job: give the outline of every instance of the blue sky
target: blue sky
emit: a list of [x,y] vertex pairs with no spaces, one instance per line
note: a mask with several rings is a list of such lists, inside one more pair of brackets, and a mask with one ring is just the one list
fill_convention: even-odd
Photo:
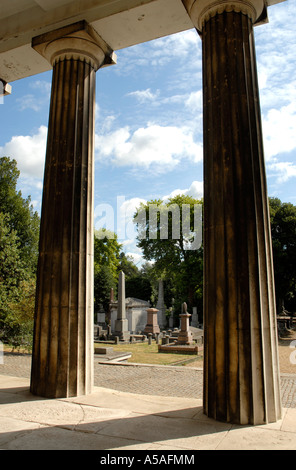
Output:
[[[201,41],[195,30],[190,30],[116,52],[118,64],[97,71],[96,79],[95,174],[95,228],[105,225],[107,219],[107,228],[119,230],[118,214],[130,217],[140,202],[182,193],[201,198],[203,193],[202,114],[202,70]],[[256,47],[267,177],[269,195],[296,204],[296,51],[295,14],[296,0],[290,0],[269,8],[269,23],[255,28]],[[31,195],[35,209],[40,213],[51,81],[51,71],[12,83],[12,94],[4,99],[0,106],[1,125],[0,142],[0,156],[6,155],[16,159],[21,173],[19,186],[24,196]],[[139,262],[141,253],[136,247],[131,226],[127,224],[125,233],[119,232],[126,254],[132,254],[135,262]]]

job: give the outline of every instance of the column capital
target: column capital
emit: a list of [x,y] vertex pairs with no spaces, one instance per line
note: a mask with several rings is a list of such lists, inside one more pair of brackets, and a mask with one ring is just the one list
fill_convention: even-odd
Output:
[[204,23],[217,14],[223,13],[225,11],[229,12],[231,11],[240,12],[250,17],[253,23],[257,21],[263,12],[265,7],[265,0],[183,0],[183,3],[194,25],[198,31],[202,30]]
[[59,60],[71,59],[82,60],[86,60],[96,70],[103,66],[116,64],[116,55],[108,45],[99,35],[85,20],[81,21],[35,37],[32,40],[32,47],[48,61],[53,66]]

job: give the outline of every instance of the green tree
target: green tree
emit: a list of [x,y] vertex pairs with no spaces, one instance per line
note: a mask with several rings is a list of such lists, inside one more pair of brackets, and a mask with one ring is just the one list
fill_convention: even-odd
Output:
[[20,255],[26,266],[28,271],[35,273],[37,268],[39,233],[40,221],[38,213],[33,210],[30,196],[23,199],[21,191],[17,191],[17,183],[20,173],[17,167],[17,162],[7,157],[2,157],[0,160],[0,212],[9,215],[9,219],[7,222],[10,228],[16,232],[18,238]]
[[19,295],[19,290],[20,284],[25,278],[25,266],[20,256],[19,243],[18,237],[16,231],[10,228],[9,220],[9,216],[0,212],[0,306],[1,318],[4,319],[4,311],[6,311],[8,302],[15,298]]
[[121,252],[119,256],[119,271],[123,271],[125,274],[126,280],[129,279],[136,277],[139,275],[139,270],[135,264],[134,265],[133,259],[129,256],[128,256],[123,252]]
[[30,197],[24,199],[20,191],[17,191],[17,182],[20,174],[16,161],[3,156],[0,160],[0,334],[2,339],[16,346],[26,343],[27,347],[31,342],[33,326],[36,275],[38,252],[39,230],[40,221],[37,213],[33,210]]
[[16,346],[24,345],[29,346],[31,343],[33,324],[35,292],[35,278],[28,276],[25,263],[21,258],[21,252],[19,248],[19,240],[16,231],[10,228],[9,217],[7,214],[0,213],[0,335],[1,339]]
[[125,272],[125,283],[126,297],[131,297],[140,299],[145,300],[149,300],[151,295],[151,287],[150,280],[145,277],[134,263],[132,257],[128,256],[123,252],[120,255],[120,261],[119,270]]
[[116,234],[105,229],[99,229],[101,230],[95,231],[94,242],[94,308],[96,313],[102,304],[106,312],[108,309],[110,297],[110,291],[112,287],[116,293],[120,261],[121,244],[119,244]]
[[168,302],[170,297],[174,297],[177,311],[182,302],[186,301],[190,309],[196,304],[201,312],[202,300],[203,270],[203,247],[196,241],[201,238],[202,228],[202,201],[182,194],[170,199],[166,204],[161,200],[152,200],[140,206],[137,211],[134,219],[138,232],[138,242],[137,246],[141,248],[145,259],[154,263],[152,270],[154,279],[162,278],[165,282],[166,297]]
[[275,285],[277,305],[277,311],[279,314],[285,306],[289,309],[296,310],[296,207],[290,203],[283,203],[277,198],[269,198],[272,243],[273,249],[274,271]]

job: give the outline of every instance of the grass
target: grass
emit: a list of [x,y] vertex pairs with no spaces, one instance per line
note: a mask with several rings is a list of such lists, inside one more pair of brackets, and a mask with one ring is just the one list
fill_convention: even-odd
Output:
[[3,346],[3,351],[7,353],[12,353],[27,354],[31,354],[32,352],[32,348],[24,347],[20,346],[16,346],[9,344],[4,343]]
[[[189,362],[194,361],[198,361],[202,366],[202,355],[197,355],[199,356],[194,355],[174,353],[158,353],[158,345],[153,342],[150,346],[147,342],[145,343],[136,343],[120,344],[116,345],[114,344],[110,345],[113,349],[114,352],[129,352],[133,355],[128,360],[129,363],[151,364],[158,365],[182,365]],[[95,347],[99,347],[102,346],[102,343],[95,343]]]
[[[150,345],[146,342],[144,343],[131,343],[111,344],[107,346],[112,347],[114,352],[128,352],[132,354],[131,358],[129,358],[127,362],[132,363],[162,365],[192,365],[195,367],[202,367],[202,363],[203,359],[202,354],[194,355],[175,353],[158,353],[158,345],[154,342]],[[33,352],[27,348],[17,347],[8,344],[4,344],[4,352],[9,353],[30,354]],[[94,347],[98,347],[103,346],[103,344],[94,342]]]

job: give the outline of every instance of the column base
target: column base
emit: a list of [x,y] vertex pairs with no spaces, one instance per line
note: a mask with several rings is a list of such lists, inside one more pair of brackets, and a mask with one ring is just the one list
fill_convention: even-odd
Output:
[[113,336],[118,336],[120,340],[125,341],[129,341],[130,339],[130,332],[128,329],[128,320],[126,319],[120,319],[115,321],[115,330]]

